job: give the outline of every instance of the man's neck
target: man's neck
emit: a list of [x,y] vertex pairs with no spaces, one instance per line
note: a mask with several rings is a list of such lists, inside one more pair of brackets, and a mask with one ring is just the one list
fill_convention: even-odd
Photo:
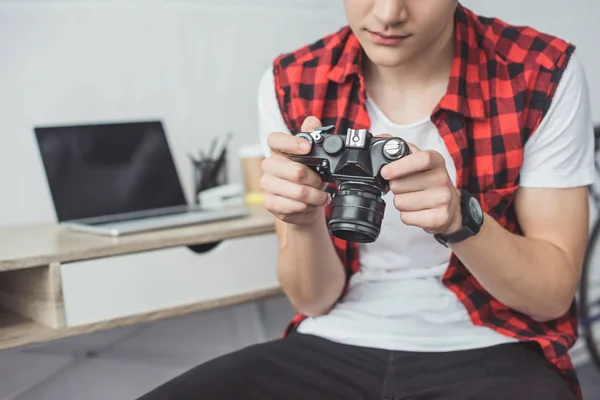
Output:
[[429,114],[446,92],[454,55],[454,24],[450,24],[440,38],[422,51],[417,57],[398,66],[391,68],[378,66],[367,60],[363,67],[367,92],[370,98],[375,101],[385,114],[393,121],[397,123],[410,123],[422,118]]
[[404,91],[425,87],[429,85],[432,80],[443,79],[447,80],[449,78],[454,52],[454,37],[453,24],[449,24],[445,32],[441,35],[439,39],[426,48],[416,57],[396,67],[389,67],[377,66],[365,58],[366,62],[364,68],[366,79],[376,85],[383,84],[390,89]]

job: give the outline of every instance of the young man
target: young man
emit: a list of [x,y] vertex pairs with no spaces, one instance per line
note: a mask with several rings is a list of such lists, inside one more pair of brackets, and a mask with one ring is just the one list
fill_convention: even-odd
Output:
[[[278,58],[262,79],[259,96],[261,132],[267,154],[262,181],[267,207],[275,216],[280,246],[278,272],[282,288],[299,313],[282,339],[246,348],[201,365],[146,395],[143,400],[174,399],[561,399],[582,398],[568,352],[576,339],[577,327],[573,304],[587,238],[588,219],[587,188],[593,173],[593,138],[588,91],[582,67],[571,44],[528,27],[513,27],[497,19],[480,18],[453,0],[344,0],[349,26],[316,42]],[[331,199],[320,177],[303,164],[290,160],[290,154],[306,154],[308,142],[289,134],[332,124],[343,135],[351,128],[400,137],[409,142],[413,153],[386,166],[380,173],[390,182],[390,192],[382,196],[387,205],[378,239],[371,243],[356,243],[333,237],[327,228]]]

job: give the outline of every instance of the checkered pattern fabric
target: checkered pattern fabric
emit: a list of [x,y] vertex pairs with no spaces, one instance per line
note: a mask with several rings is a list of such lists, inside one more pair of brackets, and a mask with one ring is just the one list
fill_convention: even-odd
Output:
[[[558,83],[574,49],[571,44],[528,27],[511,26],[501,20],[482,17],[459,5],[455,15],[455,52],[448,89],[431,116],[455,163],[457,171],[457,186],[467,190],[478,198],[487,213],[512,232],[521,233],[513,205],[513,200],[519,184],[519,172],[523,159],[523,146],[536,129],[549,107]],[[324,125],[335,124],[339,132],[346,132],[347,128],[370,128],[370,120],[365,108],[366,93],[360,67],[364,54],[358,41],[348,26],[294,52],[281,55],[274,62],[275,86],[282,115],[291,132],[298,132],[304,119],[311,115],[320,118]],[[547,323],[537,322],[495,300],[468,271],[456,256],[452,255],[450,263],[442,281],[460,300],[468,311],[474,324],[487,326],[503,334],[522,340],[534,340],[540,344],[546,356],[558,369],[577,395],[581,397],[579,386],[568,352],[578,336],[575,305],[561,318]],[[348,278],[359,269],[358,245],[331,237],[346,268]],[[304,319],[304,315],[297,315],[291,322],[286,333]]]

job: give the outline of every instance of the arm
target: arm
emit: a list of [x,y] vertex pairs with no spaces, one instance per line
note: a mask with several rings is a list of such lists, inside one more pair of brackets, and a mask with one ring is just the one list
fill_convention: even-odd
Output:
[[[279,250],[277,272],[282,289],[297,311],[308,316],[316,316],[326,313],[335,303],[341,295],[345,282],[344,268],[331,239],[324,216],[323,203],[327,201],[327,195],[320,188],[322,184],[321,178],[315,173],[299,163],[292,162],[287,156],[292,151],[300,154],[301,150],[294,147],[299,143],[291,136],[280,113],[274,91],[273,73],[269,69],[261,79],[258,95],[260,139],[267,158],[263,164],[263,175],[261,179],[261,186],[265,192],[265,207],[276,216],[275,227],[279,242]],[[307,131],[320,125],[319,120],[312,119],[306,121],[302,129]]]
[[482,285],[501,302],[534,318],[543,321],[558,318],[566,313],[574,298],[580,278],[583,260],[588,238],[589,220],[587,184],[593,182],[593,127],[585,71],[574,54],[560,83],[549,111],[537,130],[525,145],[520,187],[515,197],[515,210],[524,236],[510,234],[491,218],[486,218],[479,235],[450,247]]
[[[510,233],[490,216],[485,214],[483,226],[478,234],[460,243],[450,244],[451,249],[471,273],[491,295],[504,304],[539,321],[552,320],[564,315],[571,304],[580,278],[588,231],[588,201],[586,185],[593,181],[593,131],[587,86],[582,68],[575,56],[560,83],[553,103],[541,124],[525,146],[520,185],[515,198],[515,210],[524,235]],[[450,182],[442,156],[436,152],[415,150],[414,154],[390,164],[386,176],[392,179],[389,186],[395,194],[395,203],[405,223],[421,227],[431,233],[448,233],[456,231],[461,225],[460,193]]]
[[565,314],[573,301],[580,277],[583,258],[587,241],[588,225],[588,204],[587,189],[583,187],[566,189],[553,189],[523,188],[518,190],[515,202],[516,212],[523,231],[523,236],[510,233],[489,216],[485,216],[483,225],[479,234],[460,243],[450,245],[453,251],[485,289],[499,301],[540,321],[555,319]]
[[345,284],[345,277],[343,265],[334,247],[324,219],[323,218],[308,226],[297,226],[276,220],[276,229],[279,240],[278,277],[283,290],[291,302],[298,311],[308,316],[316,316],[324,314],[338,301]]
[[[515,204],[518,219],[523,231],[523,236],[511,233],[486,213],[483,225],[478,234],[459,243],[450,244],[451,249],[487,291],[500,302],[539,321],[555,319],[563,315],[571,304],[579,281],[588,232],[588,205],[587,188],[584,186],[564,189],[518,188]],[[462,223],[460,208],[460,192],[451,184],[441,155],[431,151],[421,151],[414,148],[414,154],[389,165],[386,173],[396,177],[389,183],[394,195],[394,205],[400,210],[402,220],[407,224],[421,227],[431,233],[450,233],[458,230]],[[422,187],[426,181],[439,183]]]

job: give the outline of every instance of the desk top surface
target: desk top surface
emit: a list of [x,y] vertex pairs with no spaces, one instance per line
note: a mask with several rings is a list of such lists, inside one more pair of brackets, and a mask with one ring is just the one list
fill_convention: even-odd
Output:
[[250,215],[245,217],[159,230],[116,237],[103,236],[95,234],[75,232],[52,223],[12,227],[0,229],[0,271],[22,269],[57,263],[71,262],[151,250],[162,248],[210,243],[226,239],[270,232],[274,232],[274,217],[261,206],[252,206]]

